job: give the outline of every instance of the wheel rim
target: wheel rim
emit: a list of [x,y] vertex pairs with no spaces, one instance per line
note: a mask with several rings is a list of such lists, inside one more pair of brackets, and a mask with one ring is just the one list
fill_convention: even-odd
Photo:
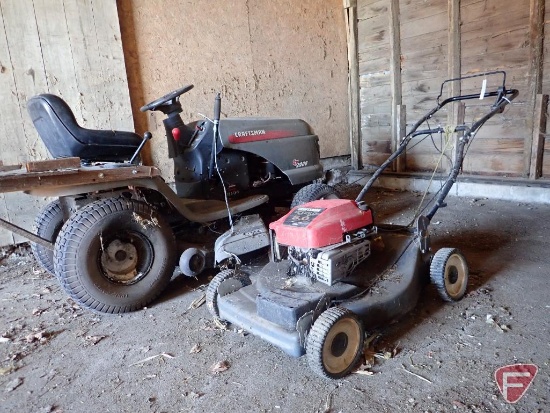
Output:
[[143,279],[148,273],[152,265],[154,256],[154,250],[149,240],[142,234],[129,231],[106,240],[103,236],[99,253],[99,268],[102,275],[110,281],[116,284],[127,285],[131,285],[136,283]]
[[449,295],[454,298],[462,296],[466,287],[467,267],[464,259],[459,254],[452,254],[447,261],[445,268],[445,288]]
[[345,317],[337,321],[328,333],[323,346],[322,355],[323,363],[327,371],[332,374],[338,374],[346,370],[355,360],[357,354],[360,350],[361,336],[361,328],[354,318]]
[[194,254],[189,261],[189,267],[193,272],[200,273],[204,269],[205,265],[205,259],[203,255],[199,254]]

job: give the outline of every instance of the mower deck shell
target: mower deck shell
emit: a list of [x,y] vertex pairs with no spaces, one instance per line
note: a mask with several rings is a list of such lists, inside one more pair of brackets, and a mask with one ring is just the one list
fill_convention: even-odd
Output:
[[305,331],[309,330],[315,318],[332,302],[349,309],[359,316],[367,329],[381,326],[397,319],[412,309],[416,304],[423,285],[428,282],[430,254],[422,254],[414,241],[415,235],[413,231],[397,228],[386,227],[379,231],[383,242],[377,242],[376,250],[348,276],[332,286],[328,286],[305,277],[287,277],[289,262],[285,260],[278,262],[269,262],[258,274],[249,274],[252,284],[235,292],[218,298],[220,317],[275,345],[291,356],[298,357],[305,354],[305,335],[300,322],[308,318],[309,325]]

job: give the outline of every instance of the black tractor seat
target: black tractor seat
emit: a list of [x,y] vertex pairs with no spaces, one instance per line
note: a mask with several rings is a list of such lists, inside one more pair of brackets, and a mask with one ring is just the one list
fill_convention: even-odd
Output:
[[40,136],[49,152],[54,158],[79,157],[84,161],[93,162],[119,162],[128,161],[137,149],[143,138],[137,134],[132,132],[105,130],[96,130],[86,129],[79,126],[72,111],[65,101],[59,97],[51,94],[42,94],[32,97],[27,103],[27,110]]

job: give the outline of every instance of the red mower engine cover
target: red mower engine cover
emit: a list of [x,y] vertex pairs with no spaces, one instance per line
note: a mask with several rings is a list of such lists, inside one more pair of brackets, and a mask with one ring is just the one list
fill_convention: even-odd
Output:
[[345,234],[350,232],[374,224],[371,209],[360,210],[355,201],[338,199],[313,201],[296,207],[280,219],[270,224],[269,228],[275,232],[277,242],[281,245],[292,246],[300,248],[319,248],[343,242]]

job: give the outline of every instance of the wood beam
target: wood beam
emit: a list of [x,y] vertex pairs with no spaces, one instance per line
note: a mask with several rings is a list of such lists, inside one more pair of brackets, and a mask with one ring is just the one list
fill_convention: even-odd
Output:
[[[405,138],[406,134],[406,105],[398,105],[396,109],[397,109],[396,115],[398,120],[397,127],[397,133],[396,133],[398,140],[399,144]],[[397,158],[396,163],[396,172],[406,172],[406,148],[405,151]]]
[[[448,0],[448,78],[451,79],[461,77],[461,28],[460,21],[461,17],[460,12],[461,4],[461,0]],[[452,103],[449,108],[447,119],[447,124],[453,128],[457,126],[459,122],[463,123],[464,119],[460,120],[460,115],[459,111],[463,109],[456,103]],[[456,96],[461,94],[461,86],[460,82],[451,82],[449,85],[449,96]],[[453,138],[454,142],[452,152],[452,157],[453,163],[456,161],[459,135],[455,134]],[[450,170],[451,164],[446,164],[446,171]]]
[[542,167],[547,121],[547,113],[549,96],[547,95],[538,94],[536,98],[535,109],[534,125],[532,138],[532,142],[530,166],[529,179],[539,179],[542,175]]
[[[530,131],[525,138],[524,144],[523,171],[523,175],[532,179],[536,179],[536,173],[531,173],[537,170],[537,164],[532,169],[531,164],[533,157],[534,145],[539,137],[533,139],[537,132],[536,131],[540,126],[537,122],[536,109],[537,111],[537,95],[542,92],[542,81],[544,54],[544,34],[545,12],[545,0],[530,0],[529,48],[529,56],[527,104],[528,111],[527,122],[527,130]],[[535,162],[539,157],[534,157]]]
[[360,119],[360,96],[358,50],[357,41],[358,35],[357,12],[357,0],[343,0],[346,26],[348,59],[348,87],[349,109],[349,123],[350,129],[349,134],[351,157],[351,167],[357,170],[362,167],[361,156],[361,142]]
[[[390,60],[390,80],[392,101],[391,112],[391,151],[394,152],[398,147],[400,140],[400,132],[402,125],[400,125],[400,115],[397,108],[402,104],[402,88],[401,65],[401,51],[400,18],[399,0],[390,0],[389,8],[390,22],[389,20]],[[404,166],[403,162],[394,162],[392,166],[392,171],[396,171]]]

